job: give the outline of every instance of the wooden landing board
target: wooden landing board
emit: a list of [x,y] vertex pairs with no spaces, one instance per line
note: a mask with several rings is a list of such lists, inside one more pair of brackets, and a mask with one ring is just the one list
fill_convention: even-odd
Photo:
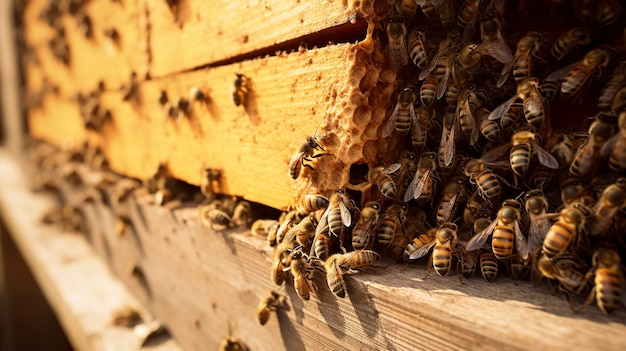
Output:
[[[425,281],[426,263],[420,262],[407,266],[383,260],[376,269],[345,277],[349,296],[343,299],[336,298],[329,290],[324,279],[316,279],[320,294],[309,301],[300,300],[291,284],[279,288],[270,282],[271,250],[264,240],[242,231],[213,232],[199,224],[198,212],[194,204],[160,207],[151,204],[152,197],[139,197],[137,202],[129,201],[127,213],[135,224],[121,235],[114,230],[114,218],[110,209],[91,203],[85,212],[90,226],[89,238],[98,253],[109,263],[113,270],[154,314],[168,323],[168,328],[187,351],[214,349],[229,332],[228,325],[233,325],[232,334],[246,342],[252,350],[431,350],[435,348],[450,350],[522,350],[555,349],[587,350],[599,347],[608,350],[620,350],[626,348],[626,310],[622,308],[609,316],[603,315],[594,305],[578,315],[572,313],[563,297],[553,295],[546,284],[534,287],[527,281],[512,282],[506,275],[498,277],[494,283],[487,283],[477,275],[461,284],[455,275],[440,278],[434,271]],[[273,288],[287,296],[288,307],[272,315],[267,325],[259,326],[255,315],[257,304]]]
[[[78,350],[140,350],[139,341],[131,329],[111,325],[114,311],[124,307],[131,307],[137,310],[146,321],[153,318],[150,314],[111,273],[105,263],[95,255],[93,249],[81,234],[61,232],[53,227],[41,224],[40,220],[44,213],[52,207],[54,203],[50,197],[32,193],[25,175],[14,158],[6,150],[0,149],[0,167],[4,179],[0,186],[0,214],[22,255],[29,266],[40,287],[59,319],[73,346]],[[177,351],[182,350],[174,340],[170,338],[163,343],[151,346],[150,350]]]
[[166,1],[147,1],[150,20],[150,45],[152,57],[151,73],[155,78],[207,65],[308,35],[347,22],[348,18],[340,1],[328,0],[311,1],[291,0],[250,0],[240,1],[218,0],[207,1],[197,0],[178,0],[173,8],[169,8]]
[[[143,179],[152,176],[160,162],[167,163],[174,177],[199,186],[203,167],[223,170],[220,193],[243,196],[247,199],[277,208],[284,208],[294,202],[295,190],[304,187],[303,180],[294,181],[287,173],[289,160],[298,147],[320,124],[325,116],[324,107],[332,90],[345,84],[352,62],[344,58],[354,44],[340,44],[332,46],[242,62],[237,64],[195,71],[170,77],[143,82],[139,86],[139,102],[122,102],[121,93],[104,93],[101,99],[101,106],[111,109],[114,122],[104,126],[102,135],[89,134],[92,142],[101,145],[113,169],[127,176]],[[76,103],[49,94],[44,109],[31,111],[29,122],[31,133],[34,137],[50,141],[59,146],[68,140],[77,146],[85,135]],[[208,101],[195,103],[189,117],[165,119],[165,110],[158,102],[160,91],[165,90],[170,100],[175,102],[181,97],[187,98],[189,89],[194,86],[205,91]],[[238,71],[250,78],[250,89],[245,106],[235,106],[232,97],[233,83]],[[348,97],[338,96],[337,103]]]

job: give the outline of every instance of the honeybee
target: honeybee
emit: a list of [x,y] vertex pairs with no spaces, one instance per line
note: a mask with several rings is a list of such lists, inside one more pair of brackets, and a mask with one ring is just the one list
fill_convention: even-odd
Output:
[[311,249],[310,255],[318,258],[324,261],[328,258],[330,251],[330,237],[328,233],[328,228],[315,236]]
[[570,244],[575,236],[581,236],[585,227],[587,218],[591,215],[591,211],[581,198],[574,201],[561,210],[558,220],[552,225],[546,234],[543,242],[542,249],[547,258],[552,258],[565,250]]
[[616,114],[620,111],[611,110],[612,105],[617,95],[617,92],[623,87],[626,82],[626,60],[622,60],[618,65],[611,76],[602,89],[598,99],[598,106],[601,111],[611,111]]
[[420,157],[417,170],[413,179],[407,188],[404,197],[404,202],[408,202],[413,199],[417,199],[419,203],[423,204],[429,201],[432,201],[435,186],[434,181],[435,176],[434,173],[436,166],[436,154],[433,152],[423,152]]
[[383,251],[388,249],[398,232],[403,230],[403,225],[406,219],[406,215],[408,208],[406,204],[391,204],[385,211],[381,217],[376,232],[379,245]]
[[432,257],[431,261],[429,261],[429,268],[424,280],[428,275],[432,266],[440,276],[446,276],[448,273],[452,263],[452,257],[456,250],[454,246],[457,235],[457,224],[446,222],[439,226],[435,234],[435,239],[428,245],[419,248],[408,257],[411,259],[417,259],[424,256],[429,252],[430,248],[433,248]]
[[481,0],[464,0],[463,4],[460,7],[457,17],[457,23],[460,27],[464,28],[463,36],[463,40],[467,42],[471,41],[475,33],[476,24],[480,10],[480,4]]
[[551,169],[559,169],[558,161],[547,151],[540,146],[537,140],[539,136],[531,131],[525,130],[520,130],[511,137],[511,142],[489,151],[483,158],[488,161],[494,161],[500,157],[510,146],[510,154],[509,158],[510,166],[513,171],[517,176],[524,177],[530,165],[530,159],[532,154],[536,154],[540,163],[544,166]]
[[[275,234],[280,224],[277,220],[267,219],[259,219],[254,221],[251,227],[251,232],[256,236],[263,238],[268,238],[268,240],[272,240],[268,237]],[[270,246],[276,246],[275,236],[273,244],[269,242]]]
[[394,71],[396,71],[408,63],[408,54],[406,42],[407,29],[406,28],[404,17],[399,16],[388,19],[386,30],[388,38],[388,43],[389,59],[390,65]]
[[610,46],[603,45],[588,52],[583,59],[573,64],[555,71],[546,78],[547,81],[562,80],[560,92],[564,100],[578,96],[591,77],[595,75],[601,75],[604,70],[608,65],[617,52]]
[[539,83],[536,78],[528,78],[518,83],[517,93],[512,97],[494,109],[490,114],[488,118],[490,120],[497,120],[504,116],[511,108],[518,98],[522,100],[522,108],[526,119],[529,124],[538,129],[542,128],[545,118],[545,109],[542,97],[538,89]]
[[420,80],[424,80],[431,72],[439,79],[437,99],[440,99],[447,87],[447,81],[451,74],[452,68],[452,52],[458,51],[460,43],[460,38],[456,32],[450,31],[446,39],[441,42],[437,51],[428,64],[420,73],[418,77]]
[[301,198],[301,199],[296,206],[296,210],[299,216],[304,216],[308,215],[308,214],[327,207],[330,201],[325,197],[321,195],[317,194],[314,195],[308,194]]
[[398,13],[399,14],[407,18],[408,18],[412,17],[415,13],[417,9],[417,2],[414,0],[397,0],[395,4],[395,8]]
[[589,232],[590,235],[598,235],[606,232],[610,229],[614,222],[614,218],[618,210],[624,207],[626,199],[626,193],[623,188],[614,183],[605,188],[597,202],[593,207],[590,219]]
[[274,248],[273,255],[272,267],[271,272],[271,280],[277,285],[282,285],[285,279],[285,269],[291,266],[290,265],[291,253],[298,244],[294,240],[290,241],[284,241],[279,244]]
[[452,165],[456,154],[456,131],[457,129],[455,112],[448,108],[447,111],[444,115],[443,122],[443,129],[441,135],[441,139],[438,150],[437,159],[438,164],[441,169],[446,169]]
[[241,73],[236,73],[236,78],[234,82],[234,89],[232,95],[234,104],[237,106],[244,104],[245,106],[245,101],[249,90],[248,83],[248,77]]
[[621,172],[626,170],[626,111],[621,111],[618,117],[618,124],[619,130],[608,140],[602,146],[599,153],[603,156],[609,156],[609,168],[614,171]]
[[529,32],[518,42],[516,51],[511,60],[505,64],[502,70],[501,75],[497,82],[497,87],[501,87],[507,79],[511,70],[513,71],[514,81],[518,84],[527,78],[531,77],[532,68],[531,70],[532,57],[539,58],[538,54],[540,47],[540,43],[542,39],[542,35],[537,32]]
[[310,299],[310,292],[316,292],[317,289],[313,281],[313,276],[316,271],[324,272],[324,269],[320,260],[316,258],[310,258],[301,251],[300,247],[296,247],[291,254],[289,267],[284,269],[290,271],[294,279],[294,287],[299,297],[307,301]]
[[268,321],[272,312],[279,308],[283,305],[283,300],[280,294],[275,291],[271,291],[268,295],[261,300],[257,307],[257,319],[261,325],[265,325]]
[[458,94],[459,99],[455,113],[458,118],[458,124],[461,131],[469,140],[470,145],[475,145],[479,137],[479,129],[474,112],[479,107],[483,105],[482,99],[478,98],[478,93],[477,89],[474,85],[470,85]]
[[489,141],[495,143],[499,143],[502,138],[502,131],[499,123],[488,119],[488,117],[491,112],[484,106],[480,106],[476,111],[475,115],[479,124],[479,128],[482,135]]
[[492,57],[501,63],[510,63],[513,59],[513,55],[505,41],[502,34],[501,23],[499,17],[496,13],[492,12],[481,17],[480,24],[480,33],[482,42],[474,49],[474,53],[482,55],[487,55]]
[[228,207],[220,200],[213,200],[208,204],[202,205],[198,207],[200,220],[204,226],[214,230],[224,230],[231,224],[232,220],[232,213]]
[[579,198],[584,195],[585,188],[582,184],[580,180],[575,178],[571,178],[564,181],[561,185],[561,200],[564,206],[570,205],[573,201]]
[[494,281],[498,273],[499,263],[496,257],[493,252],[489,251],[480,254],[479,262],[481,273],[484,279],[488,282]]
[[525,250],[521,250],[518,246],[518,252],[523,261],[527,261],[531,252],[533,252],[542,245],[546,234],[550,228],[551,224],[549,219],[546,215],[548,207],[548,201],[542,190],[530,190],[524,196],[524,203],[525,209],[529,216],[530,220],[530,225],[528,233],[528,242]]
[[[426,255],[431,246],[429,245],[433,244],[435,239],[437,230],[436,228],[432,228],[425,233],[418,235],[407,244],[403,252],[403,260],[406,261],[410,260],[412,255],[419,250],[421,251],[426,250],[423,254],[419,253],[420,257],[414,258],[415,259],[420,258]],[[423,248],[428,246],[428,250]]]
[[423,106],[427,108],[431,108],[434,104],[436,100],[436,96],[439,82],[437,78],[433,75],[429,75],[422,83],[420,90],[420,101],[422,102]]
[[299,146],[294,155],[290,158],[288,169],[289,169],[289,173],[292,179],[297,179],[300,173],[301,166],[307,167],[311,170],[315,169],[309,164],[304,161],[311,162],[315,159],[325,155],[325,153],[315,153],[316,150],[321,150],[322,152],[326,152],[326,149],[318,142],[318,138],[315,134],[314,136],[309,136],[306,141]]
[[624,283],[624,279],[621,270],[621,262],[619,254],[613,249],[600,247],[595,251],[592,259],[593,267],[588,275],[595,275],[594,281],[595,285],[581,309],[576,312],[579,312],[593,302],[595,297],[598,306],[603,313],[610,314],[622,304],[622,288]]
[[373,236],[378,222],[381,206],[379,202],[373,201],[366,203],[361,212],[359,220],[353,229],[352,234],[352,245],[354,250],[371,249],[373,242]]
[[588,27],[575,27],[570,30],[563,35],[557,38],[551,50],[552,55],[559,61],[566,57],[570,53],[577,47],[587,45],[591,43],[590,32]]
[[468,177],[471,183],[476,185],[479,195],[491,205],[500,198],[501,190],[500,182],[497,177],[487,166],[492,166],[499,167],[508,166],[508,162],[487,162],[483,160],[470,158],[462,168],[462,172]]
[[471,252],[467,251],[463,246],[458,246],[458,251],[460,270],[463,277],[468,278],[472,277],[475,273],[478,259],[476,252]]
[[474,235],[466,245],[467,251],[473,251],[479,249],[485,243],[489,236],[493,233],[492,241],[491,245],[493,253],[498,260],[505,261],[509,260],[513,252],[514,245],[520,253],[526,253],[528,249],[526,240],[520,228],[519,223],[521,219],[521,204],[516,200],[512,199],[508,199],[503,202],[495,220],[493,220],[489,226],[480,232]]
[[380,258],[379,254],[374,251],[368,250],[358,250],[353,252],[333,254],[325,262],[325,266],[327,277],[327,282],[332,292],[337,296],[342,298],[345,297],[346,291],[346,287],[343,275],[356,272],[356,269],[368,266],[373,264]]
[[425,45],[425,35],[424,31],[415,28],[408,34],[408,45],[409,55],[412,62],[419,68],[423,69],[428,63],[428,59],[426,50]]
[[533,263],[533,268],[543,276],[551,280],[556,282],[556,287],[557,291],[564,293],[570,305],[570,308],[575,311],[573,307],[573,302],[569,294],[583,295],[590,287],[588,280],[582,272],[583,267],[579,261],[575,260],[571,254],[565,252],[551,258],[548,258],[544,253],[539,252]]
[[416,96],[414,89],[411,86],[403,90],[398,97],[398,101],[392,113],[382,129],[382,138],[387,138],[395,130],[402,134],[405,134],[411,130],[412,139],[418,139],[422,138],[423,131],[417,117],[414,107]]
[[436,221],[439,225],[445,222],[453,222],[458,214],[460,209],[464,207],[468,199],[468,195],[465,184],[465,180],[460,177],[453,177],[444,188],[442,197],[436,212]]
[[615,132],[614,117],[603,113],[599,113],[594,121],[589,128],[587,142],[581,145],[578,149],[570,166],[570,174],[577,177],[586,178],[594,175],[600,163],[600,156],[603,148],[611,138]]
[[287,241],[291,241],[295,239],[300,246],[304,247],[308,247],[312,241],[314,237],[314,233],[318,224],[314,216],[310,215],[305,217],[297,224],[292,227],[285,235],[283,240]]
[[316,236],[324,230],[327,225],[330,233],[341,238],[343,233],[343,227],[350,227],[352,223],[351,213],[346,204],[350,204],[350,200],[344,189],[339,189],[329,198],[329,204],[319,221],[318,225],[315,232]]

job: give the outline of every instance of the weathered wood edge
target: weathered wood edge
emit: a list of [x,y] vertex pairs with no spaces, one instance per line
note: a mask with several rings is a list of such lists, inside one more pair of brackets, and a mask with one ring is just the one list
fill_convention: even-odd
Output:
[[[83,236],[73,233],[68,233],[40,223],[41,216],[55,203],[50,197],[32,193],[14,155],[3,148],[0,152],[0,167],[4,179],[0,186],[0,213],[15,242],[49,302],[59,319],[74,347],[79,350],[124,350],[141,349],[140,342],[131,329],[114,326],[112,320],[115,311],[121,308],[130,307],[136,309],[146,321],[153,317],[122,284],[112,275],[110,270],[94,252]],[[151,346],[150,350],[163,350],[178,351],[183,349],[170,337],[168,340],[158,345]]]

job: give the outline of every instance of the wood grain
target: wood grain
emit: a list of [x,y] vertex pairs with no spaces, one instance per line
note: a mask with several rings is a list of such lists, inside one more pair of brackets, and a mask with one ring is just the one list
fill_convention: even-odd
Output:
[[222,61],[314,33],[324,29],[346,23],[348,18],[340,1],[260,0],[233,1],[223,0],[203,1],[199,0],[179,0],[176,11],[169,7],[165,1],[148,1],[150,21],[150,47],[152,51],[151,75],[159,77]]
[[[160,162],[167,164],[173,176],[192,184],[199,185],[203,166],[223,170],[220,192],[238,196],[277,208],[283,208],[294,202],[294,191],[305,186],[303,180],[295,181],[286,173],[289,159],[300,144],[307,139],[327,116],[324,107],[333,89],[344,84],[352,65],[345,57],[354,44],[339,44],[333,46],[247,61],[231,65],[200,70],[165,78],[146,81],[139,85],[139,102],[123,102],[119,92],[104,93],[101,99],[101,106],[112,110],[113,122],[104,126],[103,134],[85,133],[76,103],[49,93],[43,109],[31,111],[29,122],[31,134],[38,138],[50,141],[59,146],[69,141],[69,145],[78,145],[89,134],[92,142],[102,146],[113,169],[121,174],[142,179],[151,177]],[[207,101],[195,103],[189,116],[166,120],[164,108],[157,102],[161,91],[165,90],[170,100],[175,103],[180,97],[188,97],[189,89],[194,86],[206,92]],[[238,71],[249,77],[250,89],[245,106],[235,106],[232,100],[233,82]],[[346,103],[348,97],[340,96],[336,98],[336,104]]]
[[[93,250],[84,237],[75,233],[62,232],[52,227],[41,224],[40,219],[54,204],[50,197],[32,193],[24,173],[19,167],[16,159],[3,149],[0,153],[0,167],[3,171],[3,181],[0,185],[0,211],[2,218],[48,301],[57,315],[73,346],[78,350],[123,350],[140,349],[139,341],[131,329],[118,327],[112,324],[113,313],[120,308],[131,307],[137,310],[146,321],[153,318],[150,314],[111,273],[103,261],[96,256]],[[154,345],[149,350],[182,350],[171,338],[158,345]]]

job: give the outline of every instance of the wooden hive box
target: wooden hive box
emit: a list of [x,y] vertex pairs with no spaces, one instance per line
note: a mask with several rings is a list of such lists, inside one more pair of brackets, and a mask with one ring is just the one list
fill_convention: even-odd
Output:
[[[167,166],[168,176],[199,187],[205,167],[222,172],[216,191],[281,210],[293,206],[306,194],[318,192],[328,196],[344,186],[359,193],[368,168],[393,163],[407,139],[380,136],[400,91],[409,79],[390,67],[385,21],[395,1],[197,1],[91,0],[82,6],[92,22],[93,39],[78,32],[76,14],[65,8],[54,19],[63,23],[70,55],[67,65],[54,58],[48,42],[57,34],[39,16],[49,2],[31,0],[23,10],[24,68],[27,101],[28,134],[65,150],[80,150],[85,143],[101,149],[112,171],[124,177],[148,181],[162,164]],[[581,318],[575,317],[561,297],[548,295],[546,286],[534,288],[527,282],[512,283],[504,278],[490,284],[475,278],[464,284],[451,277],[432,276],[421,280],[427,269],[390,265],[373,272],[346,277],[349,298],[337,299],[320,279],[318,295],[303,303],[290,283],[281,289],[290,307],[279,310],[265,327],[258,324],[254,316],[258,302],[276,286],[268,279],[273,256],[266,242],[242,230],[212,232],[200,224],[195,202],[162,207],[155,205],[153,196],[138,195],[115,209],[90,192],[101,179],[101,173],[80,166],[77,171],[85,181],[73,185],[60,175],[53,176],[67,203],[81,203],[90,243],[117,275],[168,329],[186,350],[215,349],[229,332],[245,341],[254,350],[345,349],[477,349],[584,348],[605,343],[607,349],[621,349],[626,343],[620,336],[626,331],[624,308],[609,317],[590,307]],[[315,160],[317,172],[304,168],[298,180],[292,180],[286,169],[296,149],[315,132],[328,154]],[[234,81],[238,72],[248,77],[248,94],[240,107],[233,102]],[[175,109],[171,116],[160,98],[164,94],[174,107],[182,97],[191,104],[186,113]],[[102,117],[87,127],[85,113],[96,102]],[[192,87],[203,92],[204,100],[195,102],[189,94]],[[132,225],[116,230],[121,212]],[[115,29],[117,40],[103,34],[106,29]],[[571,21],[565,20],[553,26],[567,29]],[[513,38],[523,37],[518,26]],[[583,109],[591,111],[588,98]]]

